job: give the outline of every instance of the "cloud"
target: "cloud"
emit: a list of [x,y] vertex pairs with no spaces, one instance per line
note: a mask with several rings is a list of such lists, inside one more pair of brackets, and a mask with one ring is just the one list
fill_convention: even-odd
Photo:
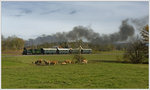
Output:
[[55,10],[51,10],[46,12],[40,13],[42,15],[54,13],[59,12],[62,10],[60,9],[53,9]]
[[24,8],[20,8],[16,10],[18,11],[17,14],[10,15],[10,16],[21,17],[32,13],[32,10]]
[[20,13],[24,14],[28,14],[32,13],[32,10],[24,8],[18,8],[22,11]]
[[10,16],[20,17],[25,15],[17,14],[16,15],[12,15]]
[[69,12],[69,14],[74,14],[78,12],[75,10],[71,10],[73,11]]

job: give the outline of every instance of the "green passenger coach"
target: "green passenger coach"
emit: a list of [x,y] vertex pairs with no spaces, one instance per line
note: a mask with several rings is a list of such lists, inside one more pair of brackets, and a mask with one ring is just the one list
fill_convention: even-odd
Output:
[[42,53],[43,54],[57,54],[57,49],[55,48],[43,48],[41,49]]
[[58,52],[58,54],[69,54],[70,49],[66,48],[57,48]]
[[81,49],[81,53],[84,54],[91,54],[92,53],[92,49]]
[[79,48],[74,49],[70,48],[48,48],[34,49],[27,49],[25,47],[22,54],[25,55],[32,55],[45,54],[80,54],[78,53],[85,54],[91,54],[92,53],[92,49],[83,49],[82,47],[81,51]]

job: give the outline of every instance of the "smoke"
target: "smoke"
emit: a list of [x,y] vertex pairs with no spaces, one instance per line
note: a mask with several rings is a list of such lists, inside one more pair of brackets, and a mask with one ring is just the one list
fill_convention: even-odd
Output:
[[124,20],[122,21],[122,25],[120,27],[119,33],[120,37],[120,41],[121,41],[128,40],[126,39],[130,36],[133,36],[135,31],[132,25],[129,25],[128,20],[127,18],[126,20]]
[[[128,39],[128,37],[133,36],[134,34],[134,30],[133,26],[128,24],[128,19],[124,20],[123,20],[121,25],[119,31],[109,35],[105,34],[101,35],[100,34],[93,31],[90,27],[78,26],[74,27],[73,30],[67,33],[66,32],[66,37],[68,40],[69,41],[76,40],[85,39],[90,42],[95,43],[103,44],[108,43],[113,43],[119,41],[124,41]],[[64,33],[63,35],[65,35]]]
[[133,25],[134,25],[136,30],[139,31],[141,31],[145,25],[149,25],[149,16],[144,16],[146,17],[143,17],[135,19],[131,19],[131,23],[133,23]]
[[[136,31],[140,31],[144,26],[148,24],[148,17],[149,16],[138,19],[126,19],[122,21],[118,32],[115,32],[111,34],[104,34],[100,35],[99,33],[95,32],[94,31],[94,30],[89,27],[79,26],[75,26],[72,31],[66,32],[59,32],[55,34],[46,36],[38,37],[36,39],[32,40],[32,43],[34,43],[34,45],[46,43],[52,43],[56,42],[60,43],[61,42],[67,42],[74,41],[82,39],[83,41],[87,41],[94,44],[102,44],[115,43],[120,42],[127,41],[129,38],[134,36]],[[29,45],[31,43],[29,39],[26,43]]]
[[133,26],[128,23],[129,19],[124,19],[126,20],[123,20],[120,27],[118,32],[113,33],[109,35],[104,35],[97,37],[99,38],[93,39],[92,38],[92,42],[95,43],[103,44],[110,43],[115,43],[119,41],[125,41],[130,37],[134,35],[135,30]]
[[81,26],[78,26],[74,27],[72,31],[68,32],[67,35],[68,40],[74,40],[87,39],[85,40],[90,41],[98,37],[99,37],[99,33],[94,32],[91,28]]

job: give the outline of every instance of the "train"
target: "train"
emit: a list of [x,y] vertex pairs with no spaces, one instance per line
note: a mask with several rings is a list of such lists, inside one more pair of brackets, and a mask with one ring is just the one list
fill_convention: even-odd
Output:
[[86,49],[80,48],[82,49],[76,48],[75,49],[69,48],[46,48],[34,49],[30,49],[24,48],[23,53],[21,54],[26,55],[35,55],[48,54],[80,54],[78,53],[85,54],[91,54],[92,53],[92,49]]

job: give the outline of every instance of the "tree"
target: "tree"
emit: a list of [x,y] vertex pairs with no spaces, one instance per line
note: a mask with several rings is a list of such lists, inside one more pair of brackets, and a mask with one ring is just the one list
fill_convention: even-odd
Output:
[[5,38],[2,34],[1,37],[2,46],[2,50],[3,52],[6,48],[5,47],[6,45]]
[[141,34],[143,42],[145,45],[143,48],[143,49],[145,52],[144,53],[146,58],[148,59],[148,55],[149,55],[148,51],[149,37],[149,27],[150,26],[146,25],[141,32]]
[[20,50],[24,48],[24,40],[15,36],[11,36],[7,38],[2,40],[2,50]]
[[142,43],[142,41],[138,38],[136,38],[136,40],[129,43],[124,55],[124,59],[127,60],[128,60],[132,63],[140,63],[144,62],[145,58],[145,54],[143,49],[145,46],[146,45]]
[[149,27],[150,26],[146,25],[141,32],[141,36],[142,36],[144,42],[148,43],[149,39]]
[[126,49],[124,57],[124,59],[127,59],[133,63],[144,63],[142,62],[146,63],[144,62],[148,63],[148,51],[149,37],[149,27],[147,24],[141,31],[141,37],[143,38],[137,38],[134,40],[130,41],[130,43],[129,43],[127,48]]

